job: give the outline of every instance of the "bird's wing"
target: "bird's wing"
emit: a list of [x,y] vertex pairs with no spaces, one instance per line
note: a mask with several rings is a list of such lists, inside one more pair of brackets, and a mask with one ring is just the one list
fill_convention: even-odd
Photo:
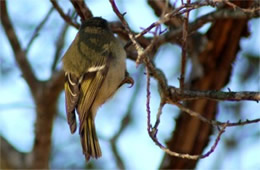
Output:
[[74,75],[70,73],[66,72],[65,75],[65,94],[66,106],[67,120],[70,127],[71,133],[74,133],[77,127],[75,113],[75,109],[78,102],[79,97],[80,93],[79,88],[79,78],[78,78]]
[[98,92],[101,87],[103,82],[106,77],[109,67],[109,65],[110,55],[106,56],[101,55],[103,56],[99,56],[100,58],[99,62],[94,64],[93,66],[88,68],[87,72],[84,74],[80,83],[80,96],[77,107],[77,111],[79,116],[80,124],[80,131],[78,132],[81,132],[83,127],[84,122],[89,115],[87,114],[91,114],[90,111],[92,105],[96,97]]

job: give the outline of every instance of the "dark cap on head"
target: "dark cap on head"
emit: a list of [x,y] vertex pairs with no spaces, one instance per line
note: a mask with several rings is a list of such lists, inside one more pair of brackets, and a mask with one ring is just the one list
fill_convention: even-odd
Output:
[[80,29],[84,29],[86,27],[99,27],[104,29],[108,29],[108,24],[106,20],[101,17],[93,17],[88,19],[84,21],[83,21]]

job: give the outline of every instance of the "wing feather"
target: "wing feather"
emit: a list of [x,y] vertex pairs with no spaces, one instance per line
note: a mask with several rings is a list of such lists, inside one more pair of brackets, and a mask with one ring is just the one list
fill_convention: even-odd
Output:
[[[90,112],[91,107],[104,80],[107,74],[109,68],[108,67],[108,63],[105,61],[108,61],[108,57],[103,57],[103,63],[99,63],[99,65],[95,65],[94,67],[98,67],[102,68],[101,69],[95,72],[86,72],[84,76],[80,86],[80,94],[81,94],[77,107],[77,112],[79,116],[80,124],[80,131],[78,132],[81,132],[84,126],[83,125],[87,117]],[[105,67],[100,67],[102,66],[104,66]]]
[[78,80],[76,77],[71,74],[66,72],[65,75],[65,92],[66,108],[67,120],[70,127],[71,134],[72,133],[74,133],[77,127],[76,121],[75,110],[76,106],[78,102],[80,91],[79,92]]

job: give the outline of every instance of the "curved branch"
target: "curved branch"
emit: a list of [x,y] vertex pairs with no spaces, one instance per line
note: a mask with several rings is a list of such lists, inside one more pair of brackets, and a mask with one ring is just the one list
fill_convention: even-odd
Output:
[[34,96],[34,98],[37,91],[37,87],[39,82],[36,77],[28,60],[24,50],[22,48],[19,41],[11,22],[10,17],[9,19],[8,12],[6,2],[7,1],[1,1],[0,4],[1,6],[0,15],[3,27],[5,31],[7,37],[9,41],[15,56],[16,61],[18,64],[24,78],[28,84],[32,93]]

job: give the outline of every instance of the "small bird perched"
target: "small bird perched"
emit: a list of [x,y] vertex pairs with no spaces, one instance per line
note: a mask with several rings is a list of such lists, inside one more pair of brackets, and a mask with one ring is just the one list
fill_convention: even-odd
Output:
[[78,115],[80,124],[79,131],[83,152],[87,161],[92,157],[97,159],[102,156],[96,132],[94,120],[96,115],[97,109],[111,97],[122,84],[127,83],[131,83],[133,86],[133,80],[127,74],[125,61],[126,59],[126,53],[120,42],[114,36],[111,30],[109,29],[107,21],[99,17],[93,17],[83,22],[75,38],[62,59],[65,73],[65,89],[66,107],[67,119],[71,133],[75,133],[77,127],[75,111]]

